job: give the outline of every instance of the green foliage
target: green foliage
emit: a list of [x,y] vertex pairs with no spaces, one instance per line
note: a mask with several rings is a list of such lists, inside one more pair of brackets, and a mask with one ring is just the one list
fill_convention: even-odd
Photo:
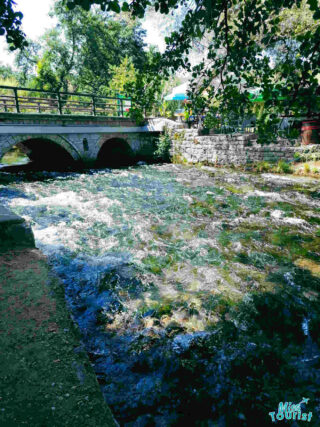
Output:
[[291,140],[295,140],[299,138],[300,134],[300,133],[299,129],[294,128],[290,127],[281,131],[278,131],[278,135],[287,139]]
[[263,162],[258,162],[255,166],[256,171],[261,173],[262,172],[267,172],[271,170],[271,166],[269,162],[265,161],[261,161]]
[[297,153],[295,153],[295,157],[298,161],[302,161],[306,162],[309,161],[313,161],[320,160],[320,147],[319,147],[315,145],[310,147],[308,146],[307,146],[301,151]]
[[263,112],[260,118],[257,119],[256,124],[258,138],[257,142],[261,144],[268,144],[276,142],[277,134],[277,126],[281,120],[274,114],[270,114],[266,112]]
[[[15,74],[11,67],[7,66],[4,66],[0,65],[0,78],[4,81],[7,79],[13,79],[15,78]],[[2,85],[6,85],[6,83],[1,83]]]
[[40,51],[41,47],[39,42],[35,42],[28,39],[28,46],[24,47],[23,49],[18,51],[15,58],[15,65],[18,70],[15,75],[20,85],[31,87],[35,87],[35,72],[34,72],[40,57]]
[[157,144],[157,149],[154,153],[156,157],[161,159],[165,161],[168,161],[170,157],[169,151],[171,147],[172,143],[171,136],[167,128],[165,128],[164,132],[161,134],[156,144]]
[[147,57],[142,69],[137,73],[135,81],[129,82],[125,85],[125,91],[130,95],[134,109],[132,112],[130,109],[130,113],[140,121],[136,123],[141,123],[141,118],[149,114],[152,110],[154,105],[161,94],[163,79],[156,68],[156,63],[158,62],[160,53],[153,50],[147,51]]
[[134,106],[130,108],[129,114],[132,119],[135,120],[136,124],[139,126],[143,125],[144,121],[145,121],[144,116],[142,109]]
[[[131,62],[136,70],[141,71],[147,59],[146,54],[143,49],[144,45],[143,40],[144,31],[139,24],[132,21],[127,22],[123,20],[114,20],[109,16],[91,12],[83,13],[77,11],[78,18],[76,22],[68,23],[68,14],[64,14],[70,41],[71,43],[75,36],[76,44],[74,59],[75,64],[73,68],[79,88],[99,93],[103,93],[107,91],[110,81],[114,78],[115,68],[120,66],[125,57]],[[127,65],[122,64],[123,68]],[[132,68],[130,72],[132,75]],[[71,14],[74,15],[75,11]]]
[[291,166],[286,162],[282,160],[280,160],[274,169],[276,173],[291,173],[293,172]]
[[308,163],[305,163],[304,166],[304,172],[306,173],[310,173],[310,169],[311,171],[310,166]]
[[[117,0],[66,0],[65,2],[70,10],[74,10],[77,5],[88,11],[93,4],[97,4],[100,5],[101,9],[118,13],[121,11],[126,12],[131,12],[133,16],[143,18],[145,13],[146,8],[151,4],[149,0],[141,0],[133,2],[124,2]],[[181,2],[178,0],[160,0],[153,3],[155,10],[165,14],[169,13],[170,9],[178,5]]]
[[70,50],[68,44],[61,40],[60,33],[56,28],[46,33],[44,37],[45,45],[45,49],[41,58],[38,60],[36,70],[37,76],[36,78],[37,86],[45,90],[52,90],[56,91],[60,90],[67,91],[70,89],[70,72],[74,64],[73,62],[74,54],[73,50]]
[[2,157],[1,162],[3,164],[9,165],[23,162],[27,162],[29,160],[26,154],[24,152],[23,153],[19,147],[14,147],[11,149]]
[[108,87],[114,92],[124,93],[127,86],[135,83],[136,79],[136,71],[131,59],[128,56],[124,57],[119,66],[113,65],[110,66],[110,70],[112,77]]
[[56,28],[47,32],[38,42],[29,42],[29,46],[18,53],[16,60],[16,65],[21,75],[21,83],[43,89],[54,90],[92,92],[103,95],[109,94],[111,89],[119,91],[123,89],[126,84],[134,80],[135,72],[142,70],[147,59],[147,54],[144,50],[144,44],[143,37],[145,33],[140,24],[126,15],[119,18],[115,18],[106,13],[94,10],[85,12],[82,8],[77,7],[70,13],[62,0],[57,0],[54,6],[53,15],[59,20]]
[[18,81],[16,77],[14,76],[6,77],[2,77],[1,74],[1,70],[0,72],[0,85],[9,86],[16,86],[18,85]]
[[180,102],[178,101],[163,101],[159,108],[159,110],[160,116],[168,118],[174,118],[174,114],[176,110],[180,107]]
[[12,0],[3,0],[0,5],[0,36],[5,35],[10,50],[14,50],[18,48],[21,48],[27,45],[25,38],[25,34],[22,32],[21,27],[23,14],[21,12],[13,10],[13,5],[16,3]]
[[207,114],[206,115],[204,122],[204,127],[210,129],[214,129],[220,126],[221,121],[220,120],[217,116],[216,118],[217,111],[216,109],[214,110],[211,109],[209,113]]
[[[297,116],[314,114],[320,110],[320,99],[318,91],[319,68],[320,18],[319,6],[317,0],[274,0],[266,2],[265,0],[244,0],[211,2],[207,1],[196,4],[182,0],[158,0],[154,2],[142,0],[122,4],[117,0],[71,0],[67,3],[72,10],[77,4],[87,9],[93,4],[99,4],[102,9],[118,11],[121,7],[135,16],[142,17],[147,7],[166,14],[180,6],[185,8],[184,18],[180,26],[166,39],[167,49],[160,61],[163,73],[167,76],[180,68],[192,72],[193,81],[191,85],[190,97],[194,113],[199,114],[216,102],[224,117],[244,114],[248,110],[253,110],[249,104],[247,88],[260,88],[266,114],[292,113]],[[208,44],[202,60],[192,68],[188,55],[194,43],[200,41],[207,36]],[[259,124],[261,138],[263,132],[268,132],[266,125],[270,122],[261,120]],[[266,135],[265,140],[270,140],[270,136]],[[274,124],[271,118],[271,129]]]

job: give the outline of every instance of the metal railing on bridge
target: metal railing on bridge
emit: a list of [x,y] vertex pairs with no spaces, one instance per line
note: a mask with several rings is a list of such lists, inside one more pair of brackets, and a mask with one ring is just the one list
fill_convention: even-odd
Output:
[[101,96],[93,94],[81,93],[45,91],[46,90],[19,87],[5,86],[0,86],[0,112],[17,113],[31,113],[68,114],[118,117],[125,117],[129,115],[129,110],[132,105],[130,97],[125,94],[120,93],[110,92],[110,96]]

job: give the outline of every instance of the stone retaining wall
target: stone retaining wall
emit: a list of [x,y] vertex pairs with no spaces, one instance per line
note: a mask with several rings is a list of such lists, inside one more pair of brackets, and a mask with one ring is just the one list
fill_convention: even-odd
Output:
[[[198,136],[198,129],[176,129],[171,131],[172,141],[171,155],[179,158],[190,163],[202,163],[228,165],[243,165],[262,161],[275,162],[281,160],[290,161],[294,160],[294,154],[298,152],[302,152],[307,148],[304,146],[293,146],[289,140],[281,139],[276,144],[262,145],[257,143],[257,136],[254,134],[234,134],[230,135],[220,134],[214,134],[206,136]],[[320,151],[320,144],[316,149]]]
[[0,253],[3,252],[14,249],[29,248],[35,248],[35,243],[33,233],[31,227],[26,223],[24,219],[20,217],[6,208],[0,205]]

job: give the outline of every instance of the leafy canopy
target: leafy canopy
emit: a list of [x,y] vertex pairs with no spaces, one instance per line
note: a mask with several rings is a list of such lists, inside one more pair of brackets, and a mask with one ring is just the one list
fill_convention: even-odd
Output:
[[[320,16],[320,0],[121,0],[60,0],[56,2],[55,14],[59,14],[62,25],[67,26],[68,64],[63,64],[65,57],[62,46],[58,47],[62,66],[66,67],[69,80],[76,76],[80,86],[99,91],[113,75],[107,66],[120,65],[123,56],[132,57],[135,69],[142,71],[146,63],[134,55],[127,54],[125,42],[126,38],[118,19],[106,29],[104,25],[105,17],[90,15],[90,24],[84,25],[87,14],[83,15],[78,10],[89,11],[92,5],[99,5],[104,13],[125,11],[135,17],[142,18],[148,9],[164,14],[177,10],[183,13],[183,20],[166,39],[167,47],[163,55],[156,55],[150,63],[150,76],[155,78],[157,87],[159,70],[167,77],[182,68],[192,73],[191,95],[193,111],[200,112],[207,108],[218,108],[221,114],[232,115],[246,114],[250,109],[248,98],[248,88],[259,88],[271,121],[278,113],[310,116],[319,112]],[[5,34],[12,48],[22,46],[25,42],[20,29],[22,14],[13,10],[13,0],[4,0],[0,7],[0,36]],[[202,59],[196,66],[191,66],[189,55],[194,43],[206,41]],[[48,80],[53,67],[41,62],[39,69]],[[142,34],[138,35],[129,48],[142,52],[141,46]],[[117,51],[122,57],[112,63]],[[68,78],[62,73],[59,80]],[[150,79],[144,75],[144,80]],[[140,91],[143,96],[142,85]]]
[[[48,90],[79,91],[106,94],[111,90],[122,91],[125,84],[115,77],[116,70],[120,67],[123,76],[127,72],[132,75],[132,66],[135,71],[141,71],[147,59],[147,54],[144,50],[144,31],[138,22],[132,20],[130,16],[113,16],[109,13],[102,13],[94,10],[87,12],[77,6],[71,14],[59,0],[55,5],[52,12],[57,18],[58,22],[56,28],[49,30],[37,41],[28,40],[28,46],[18,52],[15,61],[18,71],[17,76],[21,84]],[[123,59],[127,57],[127,63],[122,64]]]
[[[128,11],[134,16],[143,17],[148,7],[165,14],[180,7],[186,11],[180,28],[166,38],[167,48],[159,64],[167,76],[171,70],[185,69],[192,72],[193,79],[191,96],[194,108],[200,111],[209,106],[213,99],[225,113],[243,114],[248,107],[248,89],[254,87],[260,88],[265,102],[265,107],[275,112],[302,114],[310,115],[319,110],[319,83],[317,78],[320,60],[320,9],[318,0],[242,0],[133,0],[129,2],[114,0],[70,0],[65,1],[71,11],[77,4],[87,10],[94,4],[100,5],[101,9],[117,12]],[[299,9],[302,5],[311,11],[313,25],[300,26],[300,31],[281,31],[286,14],[295,9]],[[202,61],[193,68],[188,57],[194,41],[201,40],[205,37],[209,42]],[[282,60],[273,60],[275,50],[282,51]]]
[[1,0],[0,5],[0,36],[5,36],[10,50],[14,50],[22,47],[26,45],[25,35],[22,31],[20,27],[21,27],[23,14],[18,11],[14,11],[13,7],[16,3],[12,0]]

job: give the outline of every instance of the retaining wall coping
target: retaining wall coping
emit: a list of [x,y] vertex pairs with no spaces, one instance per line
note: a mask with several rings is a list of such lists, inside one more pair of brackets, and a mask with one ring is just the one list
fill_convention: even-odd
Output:
[[6,223],[11,224],[16,223],[14,224],[23,223],[24,221],[24,219],[20,217],[8,209],[2,206],[0,206],[0,223]]

